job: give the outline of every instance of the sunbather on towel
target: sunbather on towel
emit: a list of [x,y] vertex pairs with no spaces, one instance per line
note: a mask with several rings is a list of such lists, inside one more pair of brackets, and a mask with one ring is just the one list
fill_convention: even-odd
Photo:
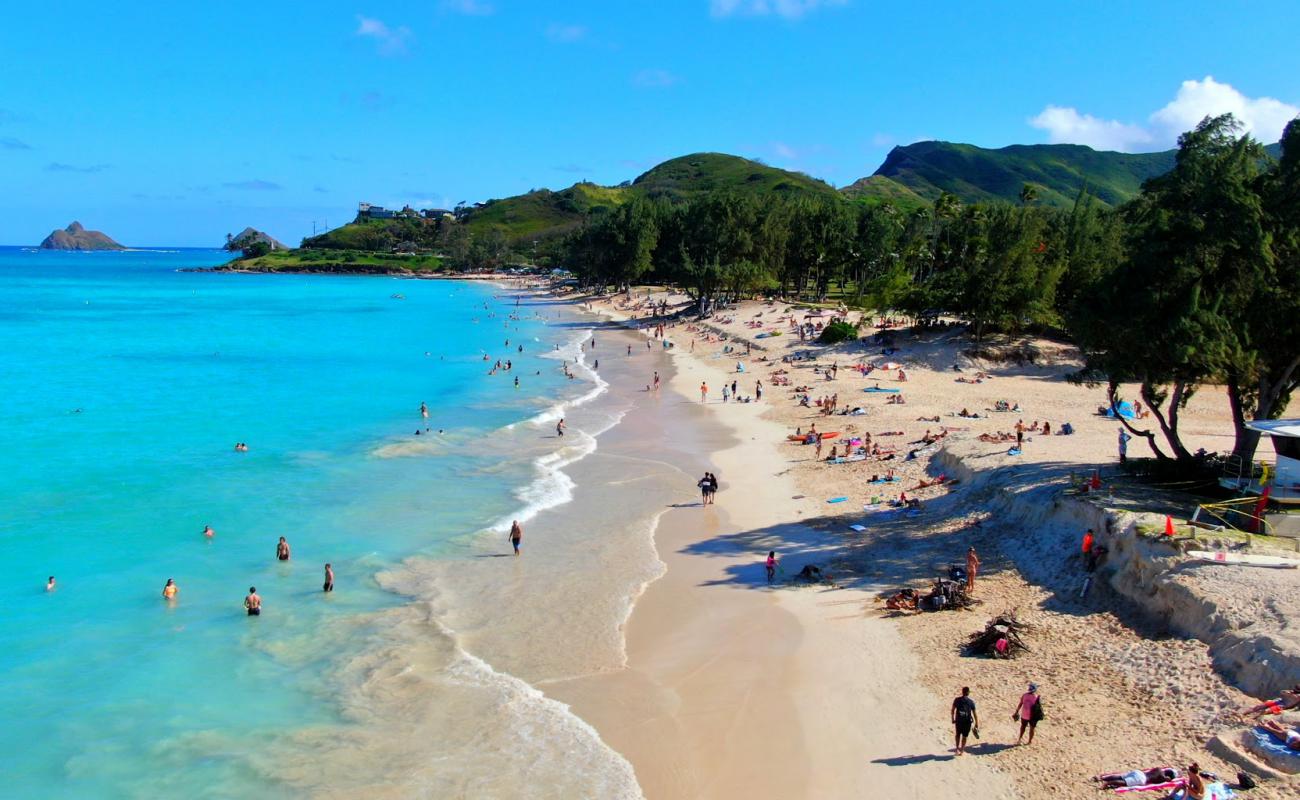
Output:
[[1178,769],[1168,767],[1159,767],[1143,770],[1136,769],[1125,772],[1104,773],[1093,777],[1093,781],[1102,783],[1103,788],[1110,789],[1125,787],[1134,787],[1165,783],[1177,780],[1181,775]]
[[1300,706],[1300,683],[1289,690],[1281,690],[1279,698],[1265,701],[1240,713],[1241,718],[1255,717],[1256,718],[1267,715],[1277,715]]
[[1300,751],[1300,729],[1294,728],[1288,729],[1274,720],[1265,720],[1261,722],[1261,727],[1290,750]]

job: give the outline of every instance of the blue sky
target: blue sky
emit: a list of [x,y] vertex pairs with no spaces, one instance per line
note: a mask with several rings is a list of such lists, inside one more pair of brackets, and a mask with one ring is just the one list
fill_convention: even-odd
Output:
[[117,3],[46,0],[11,5],[0,30],[0,244],[32,244],[75,218],[130,245],[209,245],[250,224],[293,244],[319,224],[339,225],[355,214],[356,203],[449,205],[588,180],[617,184],[670,157],[707,149],[754,157],[843,185],[874,171],[891,146],[934,137],[983,145],[1071,141],[1133,151],[1165,149],[1180,130],[1205,114],[1233,109],[1269,142],[1300,105],[1300,4],[1289,2],[884,3],[879,0],[569,0],[559,3],[489,0]]

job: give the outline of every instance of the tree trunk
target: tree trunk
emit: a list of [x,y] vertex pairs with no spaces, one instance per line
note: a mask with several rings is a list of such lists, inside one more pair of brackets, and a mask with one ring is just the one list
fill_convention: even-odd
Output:
[[1187,383],[1182,381],[1176,382],[1169,398],[1167,416],[1154,399],[1154,386],[1144,381],[1141,387],[1140,393],[1158,422],[1161,429],[1176,458],[1181,461],[1191,460],[1192,456],[1182,443],[1178,431],[1178,415],[1182,399],[1186,392]]
[[[1233,455],[1240,457],[1243,463],[1252,463],[1261,435],[1257,432],[1246,428],[1244,393],[1237,375],[1231,375],[1228,381],[1229,399],[1232,410],[1235,433]],[[1260,376],[1259,394],[1253,420],[1266,420],[1275,418],[1280,400],[1293,389],[1297,374],[1300,373],[1300,356],[1296,356],[1286,367],[1276,381],[1270,381],[1267,375]]]
[[1159,461],[1168,461],[1169,457],[1161,451],[1156,441],[1155,434],[1149,430],[1138,430],[1123,416],[1119,412],[1118,383],[1112,381],[1108,386],[1108,396],[1109,406],[1116,418],[1132,435],[1146,439],[1153,452]]

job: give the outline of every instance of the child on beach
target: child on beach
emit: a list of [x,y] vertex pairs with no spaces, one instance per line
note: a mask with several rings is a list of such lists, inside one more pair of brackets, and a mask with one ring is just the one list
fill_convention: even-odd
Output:
[[779,562],[775,555],[774,551],[769,551],[765,563],[767,583],[771,584],[775,580],[776,570]]

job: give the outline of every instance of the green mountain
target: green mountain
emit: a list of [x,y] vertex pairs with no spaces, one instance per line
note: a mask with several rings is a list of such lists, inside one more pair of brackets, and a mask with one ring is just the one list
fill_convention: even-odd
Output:
[[663,162],[632,181],[613,188],[582,182],[562,190],[537,189],[520,195],[487,201],[466,211],[454,224],[440,217],[425,219],[416,214],[394,218],[372,219],[362,218],[303,242],[307,248],[385,251],[408,243],[414,251],[436,247],[445,224],[462,225],[475,237],[498,229],[510,242],[517,245],[561,235],[579,225],[586,216],[611,209],[636,196],[680,200],[715,190],[728,189],[742,192],[835,195],[835,189],[828,184],[799,173],[778,169],[745,158],[717,153],[698,153]]
[[[902,188],[930,202],[947,191],[965,202],[1018,201],[1021,189],[1027,182],[1038,186],[1038,202],[1052,205],[1071,205],[1084,183],[1092,194],[1108,205],[1118,205],[1137,195],[1143,181],[1166,172],[1173,167],[1176,150],[1150,153],[1125,153],[1095,150],[1084,145],[1016,145],[995,149],[938,141],[927,141],[894,148],[874,174],[843,189],[847,196],[898,199]],[[1280,155],[1280,147],[1276,144],[1267,147],[1273,157]]]
[[741,157],[717,153],[697,153],[669,160],[654,167],[634,180],[630,188],[649,197],[667,197],[671,199],[684,199],[694,195],[719,190],[766,193],[832,195],[836,192],[829,184],[800,173],[783,170]]

